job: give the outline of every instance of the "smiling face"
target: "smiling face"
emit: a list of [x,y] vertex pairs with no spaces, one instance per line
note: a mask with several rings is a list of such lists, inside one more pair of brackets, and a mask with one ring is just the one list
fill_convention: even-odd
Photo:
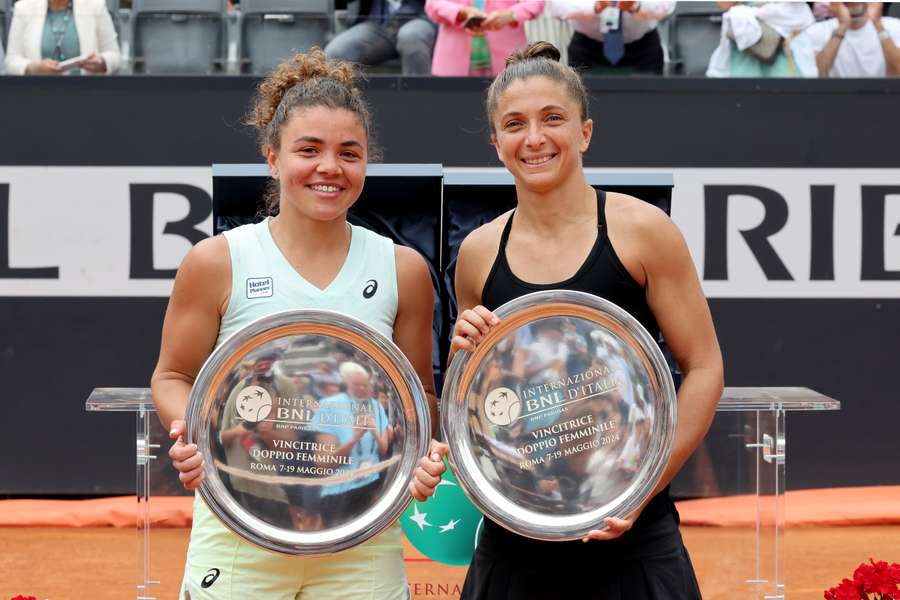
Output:
[[592,123],[590,119],[582,121],[579,103],[568,92],[564,84],[542,76],[533,76],[513,82],[498,98],[494,119],[494,133],[492,139],[500,159],[520,184],[535,192],[550,191],[568,178],[578,173],[582,167],[582,153],[588,149],[592,132]]
[[280,182],[280,211],[294,211],[314,221],[329,221],[345,218],[347,211],[357,200],[363,188],[367,163],[367,139],[363,125],[355,114],[349,110],[317,106],[295,109],[280,131],[280,143],[277,149],[269,147],[266,153],[271,175]]

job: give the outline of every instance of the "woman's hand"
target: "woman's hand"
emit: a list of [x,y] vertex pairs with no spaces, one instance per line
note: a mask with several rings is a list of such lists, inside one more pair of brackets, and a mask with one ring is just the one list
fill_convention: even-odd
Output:
[[488,14],[482,25],[482,29],[488,31],[500,30],[508,26],[513,26],[517,24],[517,20],[514,14],[511,10],[497,10]]
[[449,451],[449,446],[432,439],[428,454],[419,460],[418,466],[414,472],[413,481],[409,483],[408,491],[413,498],[419,501],[423,501],[432,496],[440,482],[446,467],[442,459]]
[[608,529],[602,530],[591,530],[581,541],[586,542],[591,540],[600,541],[604,541],[616,539],[625,533],[630,530],[642,511],[642,507],[624,519],[614,517],[608,517],[603,520]]
[[[480,19],[484,20],[487,16],[485,12],[472,6],[462,6],[457,14],[456,23],[461,26],[465,27],[468,20],[474,18]],[[480,29],[481,25],[479,22],[478,28]]]
[[59,62],[51,59],[43,59],[42,61],[30,63],[26,68],[26,74],[31,75],[60,75],[64,72],[59,66]]
[[463,311],[459,316],[454,327],[450,351],[451,357],[456,351],[463,350],[470,352],[474,351],[476,346],[492,327],[500,324],[500,319],[482,305],[478,305],[473,308]]
[[103,58],[95,53],[93,53],[82,62],[81,67],[84,70],[91,73],[105,73],[107,70],[107,66]]
[[830,7],[832,14],[838,19],[839,25],[846,28],[850,26],[852,18],[849,10],[843,2],[831,2]]
[[186,490],[196,490],[204,480],[203,459],[195,443],[189,445],[184,442],[184,436],[186,432],[186,423],[182,420],[174,420],[169,433],[170,438],[177,440],[169,450],[169,456],[175,469],[179,472],[179,479]]

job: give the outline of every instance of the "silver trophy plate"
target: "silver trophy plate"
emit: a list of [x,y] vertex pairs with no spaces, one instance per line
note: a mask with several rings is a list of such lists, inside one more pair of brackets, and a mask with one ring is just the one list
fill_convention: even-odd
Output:
[[198,375],[191,392],[187,416],[188,443],[196,443],[205,460],[205,480],[198,490],[212,511],[233,531],[263,548],[286,554],[313,555],[335,553],[363,542],[383,530],[399,517],[409,502],[407,489],[418,458],[426,454],[431,432],[427,398],[411,363],[391,341],[360,321],[336,312],[320,310],[293,310],[262,317],[230,336],[211,354]]
[[499,307],[495,313],[501,320],[471,353],[458,351],[448,369],[442,396],[441,422],[444,439],[449,443],[455,475],[472,502],[494,521],[519,534],[537,539],[562,541],[580,538],[593,529],[604,529],[604,517],[626,517],[652,493],[668,461],[675,433],[676,417],[675,391],[670,373],[656,341],[636,319],[615,304],[589,294],[571,291],[545,291],[522,296]]

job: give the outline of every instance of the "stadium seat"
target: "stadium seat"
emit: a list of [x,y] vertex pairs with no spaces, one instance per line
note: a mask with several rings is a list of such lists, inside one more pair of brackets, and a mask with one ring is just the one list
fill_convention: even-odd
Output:
[[201,74],[221,72],[224,66],[227,40],[226,27],[227,6],[225,0],[134,0],[132,11],[132,41],[135,73],[152,74]]
[[0,40],[2,43],[4,49],[6,48],[9,26],[11,20],[12,4],[12,0],[0,0]]
[[670,19],[669,31],[670,57],[676,74],[691,76],[704,76],[708,66],[710,58],[720,41],[721,33],[722,11],[715,2],[679,2],[676,6],[675,12]]
[[324,47],[330,34],[334,11],[333,0],[305,0],[301,3],[294,0],[241,0],[240,48],[243,70],[258,74],[264,74],[296,51],[304,51],[313,46]]

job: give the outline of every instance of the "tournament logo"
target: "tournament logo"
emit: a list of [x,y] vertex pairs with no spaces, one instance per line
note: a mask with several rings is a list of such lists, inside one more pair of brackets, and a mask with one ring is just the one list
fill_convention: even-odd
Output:
[[490,422],[499,426],[505,426],[509,425],[519,417],[521,410],[521,402],[515,391],[505,387],[500,387],[494,389],[486,395],[484,403],[484,412]]
[[265,420],[271,412],[273,404],[272,399],[268,391],[259,386],[249,386],[241,391],[238,396],[236,409],[239,416],[246,421],[256,423]]

